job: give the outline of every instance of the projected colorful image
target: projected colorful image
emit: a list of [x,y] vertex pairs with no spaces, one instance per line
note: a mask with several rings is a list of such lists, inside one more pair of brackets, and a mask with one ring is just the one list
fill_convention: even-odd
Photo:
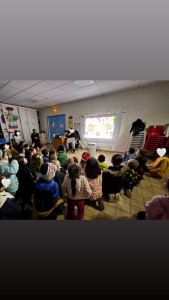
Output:
[[111,117],[86,118],[85,127],[85,137],[88,138],[109,139],[112,139],[114,135],[114,123],[115,117],[113,116],[109,116]]

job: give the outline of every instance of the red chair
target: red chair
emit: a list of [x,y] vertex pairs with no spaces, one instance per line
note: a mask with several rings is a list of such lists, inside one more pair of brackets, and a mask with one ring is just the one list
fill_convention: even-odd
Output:
[[169,136],[165,144],[165,147],[169,147]]
[[162,136],[163,132],[164,126],[160,125],[156,126],[149,126],[149,127],[147,131],[147,136],[144,148],[145,149],[149,151],[153,152],[154,158],[157,158],[158,156],[157,152],[156,152],[158,148],[163,148],[165,137],[163,134]]
[[147,131],[147,136],[162,136],[164,128],[164,126],[162,125],[156,125],[158,126],[155,125],[153,126],[149,126],[149,127]]

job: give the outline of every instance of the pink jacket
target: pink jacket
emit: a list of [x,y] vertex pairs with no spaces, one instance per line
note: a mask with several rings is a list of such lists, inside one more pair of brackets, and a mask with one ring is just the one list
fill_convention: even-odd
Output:
[[91,179],[87,177],[87,179],[89,183],[89,185],[92,191],[92,195],[91,198],[94,198],[100,195],[102,195],[102,174],[100,175],[95,179]]
[[160,195],[158,196],[154,196],[151,201],[146,203],[145,208],[146,206],[146,219],[149,220],[169,220],[169,196]]

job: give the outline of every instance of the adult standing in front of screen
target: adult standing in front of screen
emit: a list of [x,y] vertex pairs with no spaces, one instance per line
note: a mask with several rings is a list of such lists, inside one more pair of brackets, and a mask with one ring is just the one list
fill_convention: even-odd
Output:
[[[75,130],[74,129],[70,129],[69,131],[70,132],[66,134],[67,139],[66,146],[67,151],[69,151],[69,145],[72,144],[72,151],[75,152]],[[70,140],[72,141],[69,141],[69,138],[73,138],[72,139],[74,138],[74,141]]]

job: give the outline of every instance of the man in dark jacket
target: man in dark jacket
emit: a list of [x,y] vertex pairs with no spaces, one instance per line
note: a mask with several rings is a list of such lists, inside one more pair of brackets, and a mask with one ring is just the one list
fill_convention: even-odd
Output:
[[131,128],[130,133],[133,132],[133,136],[135,136],[139,134],[139,132],[144,130],[145,129],[145,125],[141,119],[137,119],[136,121],[132,123],[132,127]]

